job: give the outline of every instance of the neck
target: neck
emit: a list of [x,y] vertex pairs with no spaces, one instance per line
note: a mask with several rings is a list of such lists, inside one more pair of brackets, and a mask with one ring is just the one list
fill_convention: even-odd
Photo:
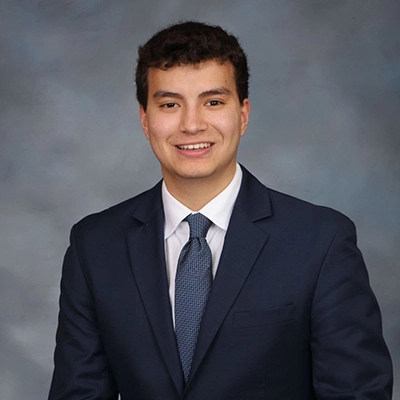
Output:
[[164,180],[169,193],[180,202],[193,211],[198,211],[202,208],[214,198],[220,194],[230,183],[234,177],[235,169],[233,172],[217,179],[210,177],[188,179],[184,178],[177,180],[176,177],[173,179],[168,179],[168,177],[164,176]]

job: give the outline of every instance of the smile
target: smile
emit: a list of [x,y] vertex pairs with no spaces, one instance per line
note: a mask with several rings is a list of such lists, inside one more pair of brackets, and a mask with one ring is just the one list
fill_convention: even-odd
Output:
[[192,150],[203,149],[211,147],[211,143],[198,143],[194,144],[184,145],[180,145],[176,146],[180,149],[185,150]]

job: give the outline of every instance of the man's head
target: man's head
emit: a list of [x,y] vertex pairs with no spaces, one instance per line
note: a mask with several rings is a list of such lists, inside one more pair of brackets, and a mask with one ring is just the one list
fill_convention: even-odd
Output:
[[220,28],[194,22],[188,22],[172,26],[158,33],[139,49],[139,56],[136,79],[137,85],[137,96],[140,104],[139,111],[142,128],[160,164],[165,184],[173,196],[192,209],[199,209],[224,189],[232,179],[236,170],[236,159],[239,143],[247,128],[250,110],[250,104],[247,97],[248,85],[248,74],[246,58],[236,39]]
[[246,56],[237,39],[218,26],[213,26],[198,22],[189,21],[168,27],[155,34],[149,41],[139,48],[138,52],[139,56],[136,71],[136,95],[141,106],[146,110],[148,97],[148,70],[153,67],[164,70],[179,65],[196,65],[206,61],[214,60],[222,63],[229,62],[233,65],[236,88],[240,103],[248,97],[248,86],[249,74]]

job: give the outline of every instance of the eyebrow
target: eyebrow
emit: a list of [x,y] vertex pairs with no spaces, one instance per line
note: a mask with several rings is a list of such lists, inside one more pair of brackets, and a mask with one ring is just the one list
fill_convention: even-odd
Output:
[[202,98],[217,95],[230,95],[231,93],[232,92],[228,89],[224,87],[218,87],[202,92],[199,96],[199,98]]
[[[231,91],[228,89],[224,87],[217,87],[203,92],[199,94],[198,98],[203,98],[216,95],[230,95]],[[181,94],[169,91],[162,90],[158,90],[154,93],[153,97],[156,98],[170,98],[183,99],[183,97]]]
[[174,98],[183,99],[183,96],[178,93],[167,91],[161,90],[159,90],[155,92],[153,96],[155,98]]

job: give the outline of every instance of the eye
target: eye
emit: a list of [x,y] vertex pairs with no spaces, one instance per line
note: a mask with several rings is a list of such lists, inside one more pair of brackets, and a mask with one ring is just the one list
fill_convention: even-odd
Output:
[[217,100],[211,100],[207,102],[206,105],[211,106],[217,106],[223,104],[221,101]]
[[169,102],[171,103],[166,103],[161,105],[162,108],[171,108],[178,107],[178,104],[177,103]]

